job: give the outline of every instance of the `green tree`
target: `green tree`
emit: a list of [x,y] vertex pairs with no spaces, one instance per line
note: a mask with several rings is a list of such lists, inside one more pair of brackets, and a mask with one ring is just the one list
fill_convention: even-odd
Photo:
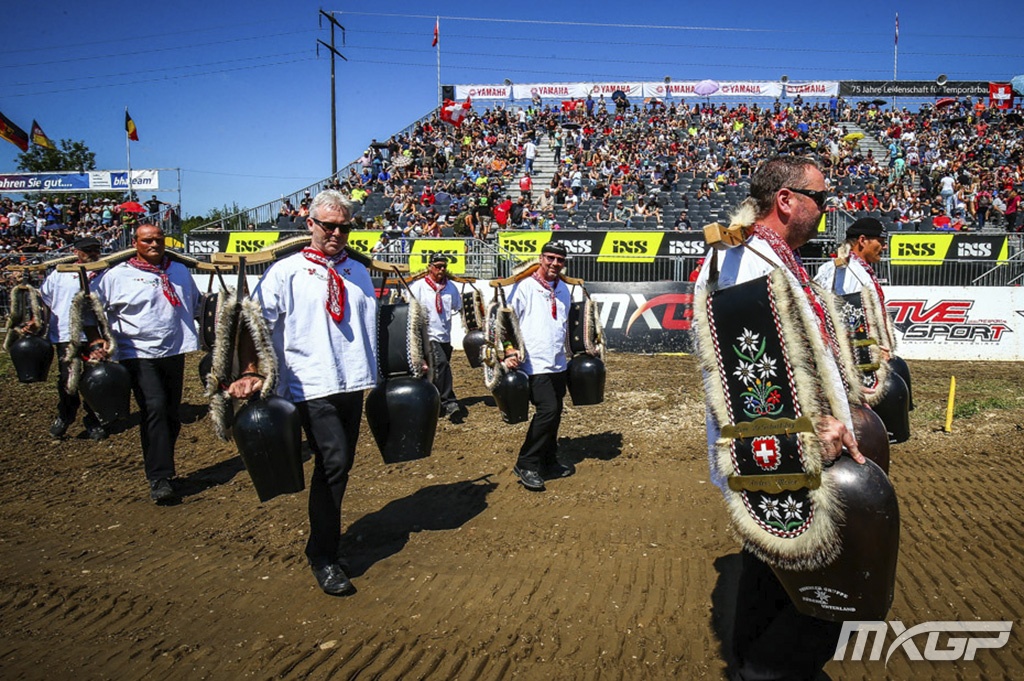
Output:
[[242,215],[247,209],[234,203],[230,206],[226,205],[209,210],[204,216],[190,216],[182,222],[182,232],[187,233],[200,226],[208,225],[214,229],[237,230],[246,229],[246,216]]
[[34,145],[30,147],[29,151],[19,154],[17,161],[17,169],[26,172],[83,172],[96,169],[95,153],[91,152],[84,142],[67,139],[61,139],[57,149],[49,149]]

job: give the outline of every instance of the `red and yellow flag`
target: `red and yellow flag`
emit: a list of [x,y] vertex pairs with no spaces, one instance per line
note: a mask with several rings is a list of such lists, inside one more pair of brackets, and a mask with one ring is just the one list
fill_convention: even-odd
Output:
[[31,139],[32,143],[38,146],[49,149],[57,149],[54,144],[43,131],[35,119],[33,121],[31,132]]
[[127,109],[126,108],[125,117],[125,128],[129,139],[133,141],[139,141],[139,138],[137,128]]
[[23,129],[22,129],[1,113],[0,114],[0,137],[12,143],[23,151],[27,152],[29,144],[28,136]]

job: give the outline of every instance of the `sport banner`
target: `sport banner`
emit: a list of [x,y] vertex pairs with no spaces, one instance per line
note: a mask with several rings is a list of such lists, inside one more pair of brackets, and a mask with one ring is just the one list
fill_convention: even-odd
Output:
[[[998,276],[1004,272],[989,273],[995,262],[1006,262],[1008,258],[1008,238],[1004,235],[985,235],[970,233],[936,233],[908,234],[890,233],[889,240],[890,285],[928,285],[940,280],[955,285],[968,285],[979,276]],[[990,286],[998,281],[990,279],[985,283]]]
[[504,231],[498,233],[498,244],[503,250],[516,255],[525,262],[538,256],[543,245],[552,240],[560,241],[566,248],[569,255],[596,255],[598,262],[653,262],[656,256],[702,256],[706,250],[702,232],[693,231],[688,232],[662,231],[577,231],[561,230],[556,232],[540,231]]
[[587,285],[587,289],[599,308],[599,319],[607,338],[609,348],[618,351],[639,353],[692,352],[694,347],[691,330],[692,318],[693,284],[686,282],[656,282],[610,283],[595,282]]
[[981,360],[1019,361],[1024,358],[1024,289],[1017,287],[896,287],[885,288],[887,310],[899,334],[898,354],[907,359],[948,360],[962,361]]

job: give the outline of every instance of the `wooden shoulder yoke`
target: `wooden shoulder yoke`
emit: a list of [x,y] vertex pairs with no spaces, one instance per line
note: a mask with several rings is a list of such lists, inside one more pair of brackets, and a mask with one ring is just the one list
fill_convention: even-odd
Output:
[[11,265],[7,268],[13,272],[34,272],[41,271],[64,264],[77,262],[77,256],[73,255],[69,255],[42,262],[25,265]]
[[[270,263],[291,255],[309,246],[312,240],[310,236],[304,235],[279,241],[263,249],[250,253],[231,253],[219,252],[211,254],[211,261],[216,264],[237,267],[244,258],[245,265],[256,265]],[[369,268],[380,272],[389,273],[398,272],[405,273],[409,271],[408,265],[386,263],[373,259],[350,247],[346,247],[349,256]]]
[[[81,270],[90,271],[100,271],[115,266],[128,260],[136,255],[136,249],[126,249],[100,258],[96,261],[85,263],[72,262],[58,265],[56,269],[60,272],[76,272]],[[180,263],[190,268],[205,272],[211,272],[226,271],[230,269],[216,264],[203,262],[182,253],[168,249],[164,252],[172,261]]]
[[[489,282],[491,286],[495,288],[509,286],[529,277],[533,275],[539,267],[539,263],[534,263],[521,271],[503,279],[496,279]],[[571,277],[564,275],[559,275],[559,278],[568,285],[579,286],[584,286],[584,280],[580,278]]]

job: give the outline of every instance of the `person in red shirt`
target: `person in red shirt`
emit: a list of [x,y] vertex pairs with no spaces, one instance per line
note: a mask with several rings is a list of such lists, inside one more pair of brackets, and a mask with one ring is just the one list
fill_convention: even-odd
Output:
[[529,172],[526,172],[519,181],[519,185],[521,196],[531,199],[532,197],[532,180]]
[[427,207],[433,206],[436,200],[430,185],[425,185],[420,197],[420,204]]

